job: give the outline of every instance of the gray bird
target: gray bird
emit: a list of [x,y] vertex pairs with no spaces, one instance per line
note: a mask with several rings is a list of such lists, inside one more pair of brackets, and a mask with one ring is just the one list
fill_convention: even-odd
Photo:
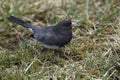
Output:
[[31,24],[24,21],[14,16],[10,16],[9,18],[8,16],[8,20],[12,22],[16,23],[26,28],[27,28],[32,31],[34,38],[35,39],[39,41],[44,47],[51,49],[59,49],[59,48],[64,46],[70,42],[72,38],[72,25],[71,21],[68,20],[64,20],[53,26],[47,26],[43,28],[37,26],[31,25]]

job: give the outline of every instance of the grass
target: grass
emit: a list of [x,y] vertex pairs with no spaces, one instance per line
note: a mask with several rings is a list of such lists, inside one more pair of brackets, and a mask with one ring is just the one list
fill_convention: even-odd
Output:
[[[107,1],[99,0],[100,1],[92,0],[55,0],[57,1],[52,0],[46,1],[48,0],[24,0],[26,1],[20,0],[1,0],[0,3],[0,80],[119,80],[120,78],[120,6],[118,0],[105,0]],[[44,50],[43,52],[43,47],[36,41],[28,37],[30,33],[28,30],[16,24],[10,23],[6,18],[11,14],[15,15],[35,25],[44,26],[56,23],[67,18],[69,18],[77,24],[73,28],[73,38],[70,44],[67,45],[63,48],[61,48],[61,52],[56,52],[55,54],[53,50]],[[66,56],[62,56],[64,52]]]

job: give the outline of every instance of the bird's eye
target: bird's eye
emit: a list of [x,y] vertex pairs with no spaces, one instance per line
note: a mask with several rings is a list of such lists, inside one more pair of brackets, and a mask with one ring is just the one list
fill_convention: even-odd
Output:
[[67,23],[66,22],[65,26],[71,26],[71,22]]

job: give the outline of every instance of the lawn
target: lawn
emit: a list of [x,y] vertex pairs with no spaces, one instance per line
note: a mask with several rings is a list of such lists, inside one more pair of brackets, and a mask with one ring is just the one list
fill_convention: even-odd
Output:
[[[0,0],[0,80],[120,80],[120,0]],[[61,48],[60,51],[56,51],[44,48],[40,43],[33,39],[29,37],[31,32],[25,28],[19,25],[10,22],[6,19],[11,15],[14,15],[21,18],[25,21],[38,26],[44,27],[48,25],[53,25],[63,20],[67,19],[71,19],[75,24],[72,29],[73,33],[73,37],[71,42],[66,46]]]

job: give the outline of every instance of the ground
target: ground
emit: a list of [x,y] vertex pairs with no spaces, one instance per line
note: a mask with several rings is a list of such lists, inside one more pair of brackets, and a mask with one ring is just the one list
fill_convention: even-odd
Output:
[[[119,0],[63,0],[23,0],[1,0],[0,3],[0,80],[120,80],[120,9]],[[53,25],[64,19],[70,19],[76,23],[73,29],[73,36],[72,40],[69,44],[62,48],[58,52],[52,50],[46,49],[40,45],[40,43],[33,39],[29,37],[31,33],[26,29],[16,24],[11,23],[7,19],[10,15],[14,15],[21,18],[26,21],[31,23],[34,25],[42,26],[43,27],[49,25]]]

